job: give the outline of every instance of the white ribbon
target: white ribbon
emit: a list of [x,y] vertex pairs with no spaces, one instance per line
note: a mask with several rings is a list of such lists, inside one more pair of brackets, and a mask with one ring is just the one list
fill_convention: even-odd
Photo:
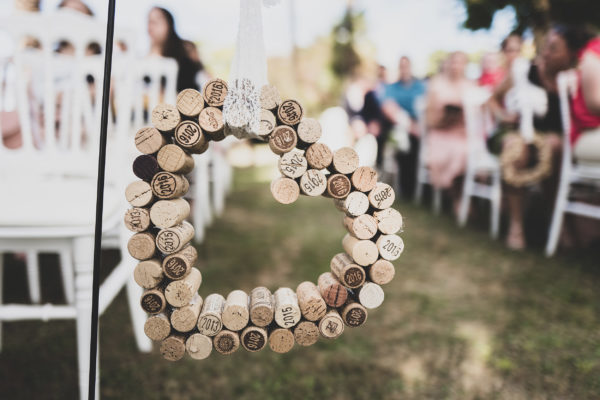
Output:
[[228,94],[223,105],[223,113],[226,130],[226,134],[242,138],[258,137],[260,122],[260,91],[263,85],[267,84],[267,65],[263,34],[262,7],[263,1],[266,6],[272,6],[278,4],[281,0],[240,0],[240,16],[236,48],[231,68]]

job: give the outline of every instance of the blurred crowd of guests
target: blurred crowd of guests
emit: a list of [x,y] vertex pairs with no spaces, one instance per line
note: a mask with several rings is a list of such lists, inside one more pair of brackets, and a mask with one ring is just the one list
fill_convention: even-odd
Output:
[[[505,105],[505,96],[515,84],[511,71],[515,60],[523,57],[523,38],[518,33],[512,33],[502,41],[499,51],[486,53],[481,58],[481,73],[477,80],[466,78],[466,69],[469,63],[468,55],[460,51],[449,54],[441,64],[437,73],[422,80],[413,76],[410,58],[403,56],[399,61],[398,80],[389,84],[385,67],[379,66],[373,83],[363,80],[351,83],[345,99],[346,108],[352,119],[351,125],[355,135],[370,134],[376,136],[379,146],[377,165],[382,169],[387,149],[392,148],[399,170],[400,189],[403,197],[412,199],[415,189],[420,146],[425,146],[425,163],[429,172],[431,184],[436,188],[443,189],[457,213],[467,161],[467,136],[463,111],[463,99],[468,90],[479,87],[489,91],[490,97],[484,106],[493,119],[489,129],[482,134],[490,153],[499,154],[510,143],[511,137],[505,132],[518,130],[519,114],[509,111]],[[549,219],[556,194],[563,140],[557,78],[559,72],[574,69],[578,78],[572,85],[570,109],[572,124],[568,137],[573,146],[573,157],[579,163],[600,164],[600,39],[582,27],[557,25],[547,32],[526,72],[528,81],[545,92],[547,99],[547,111],[542,115],[535,115],[533,123],[536,133],[542,136],[554,154],[552,174],[537,185],[543,195]],[[530,190],[504,185],[505,209],[510,218],[506,241],[508,248],[523,249],[526,243],[524,231],[525,205]],[[598,229],[598,223],[593,227],[580,230],[578,239],[586,245]],[[562,239],[563,244],[571,244],[574,235],[567,232]],[[526,166],[533,155],[524,154],[521,163]],[[362,88],[362,101],[357,101],[357,86]]]
[[[209,78],[202,62],[195,44],[191,41],[182,39],[176,31],[174,16],[167,9],[159,7],[153,7],[148,14],[147,29],[150,46],[147,57],[159,56],[174,59],[177,63],[178,67],[176,87],[177,91],[189,88],[199,89]],[[22,144],[21,130],[17,110],[11,111],[1,110],[0,115],[0,123],[2,127],[2,138],[5,146],[9,148],[19,148]],[[94,18],[94,13],[83,0],[64,0],[58,5],[58,9],[74,12]],[[75,50],[72,44],[64,40],[57,43],[54,52],[66,55],[74,55]],[[86,56],[101,55],[101,43],[90,43],[86,49]],[[22,10],[31,12],[39,11],[39,1],[26,1],[21,5]],[[115,52],[125,52],[130,51],[124,43],[116,42]],[[38,49],[42,45],[36,41],[28,41],[25,46]],[[56,100],[57,116],[60,109],[61,101],[60,95]],[[90,81],[90,92],[93,96],[96,91],[95,85]]]

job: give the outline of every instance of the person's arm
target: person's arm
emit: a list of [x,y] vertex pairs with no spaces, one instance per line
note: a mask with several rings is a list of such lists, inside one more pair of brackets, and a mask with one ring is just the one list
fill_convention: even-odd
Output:
[[580,65],[582,91],[583,89],[583,95],[586,106],[590,112],[596,115],[600,115],[600,56],[595,54],[588,53],[583,58]]

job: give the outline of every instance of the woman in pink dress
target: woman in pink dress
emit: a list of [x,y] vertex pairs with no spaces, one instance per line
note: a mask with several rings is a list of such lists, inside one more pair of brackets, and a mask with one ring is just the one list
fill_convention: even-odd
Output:
[[428,87],[427,98],[427,122],[429,129],[427,136],[427,163],[430,173],[431,181],[434,187],[442,189],[452,188],[451,193],[456,211],[460,196],[460,185],[456,185],[456,179],[464,174],[467,157],[467,140],[462,107],[463,95],[469,89],[476,85],[465,77],[465,71],[468,61],[466,54],[461,52],[455,52],[450,55],[445,63],[442,73],[432,79]]

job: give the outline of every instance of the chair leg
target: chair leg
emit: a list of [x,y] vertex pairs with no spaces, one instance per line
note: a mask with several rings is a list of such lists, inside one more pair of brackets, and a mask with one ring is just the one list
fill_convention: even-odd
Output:
[[63,284],[63,288],[67,304],[73,304],[74,300],[74,280],[73,261],[70,254],[69,250],[62,250],[59,254],[59,258],[61,269],[62,278]]
[[127,282],[127,288],[126,286],[128,303],[132,320],[132,326],[138,349],[142,352],[150,352],[152,349],[152,341],[145,335],[144,326],[147,316],[139,304],[139,300],[142,295],[142,290],[133,279],[131,275]]
[[420,178],[420,174],[418,174],[417,177],[417,181],[415,191],[415,196],[414,200],[415,204],[419,204],[421,202],[423,191],[423,183],[421,179]]
[[566,207],[569,188],[569,184],[566,177],[561,176],[560,186],[558,191],[552,218],[547,245],[546,246],[545,253],[547,257],[553,256],[556,250],[561,230],[564,217],[564,211]]
[[82,400],[87,398],[88,392],[89,366],[91,327],[92,285],[93,280],[93,236],[74,238],[73,255],[75,271],[75,296],[77,337],[78,363],[80,397]]
[[474,176],[471,176],[471,174],[467,173],[464,178],[465,180],[463,188],[461,202],[459,207],[458,220],[459,226],[464,227],[466,224],[468,216],[468,213],[470,206],[471,195],[473,190],[473,182]]
[[433,189],[433,210],[435,215],[439,215],[441,211],[442,201],[442,191],[441,189],[432,187]]
[[[2,305],[3,301],[3,276],[4,258],[4,254],[0,253],[0,306]],[[0,354],[2,350],[2,322],[0,319]]]
[[499,235],[499,228],[501,205],[501,188],[500,175],[493,176],[493,182],[491,204],[491,215],[490,234],[493,239],[497,239]]
[[33,304],[39,304],[41,300],[40,276],[39,271],[39,264],[38,255],[35,250],[28,250],[26,253],[26,262],[27,276],[29,291],[30,299]]
[[200,244],[203,240],[205,231],[204,226],[204,219],[202,207],[202,202],[201,189],[202,183],[196,181],[193,188],[194,192],[193,205],[192,214],[195,230],[195,241]]

